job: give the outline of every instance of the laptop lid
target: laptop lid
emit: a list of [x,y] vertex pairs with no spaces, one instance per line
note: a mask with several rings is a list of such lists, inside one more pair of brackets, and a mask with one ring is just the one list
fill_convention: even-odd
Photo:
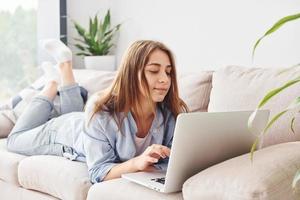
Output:
[[[180,191],[185,180],[197,173],[213,165],[234,157],[250,152],[251,147],[256,135],[252,134],[247,126],[249,117],[253,111],[234,111],[232,112],[211,112],[183,113],[178,115],[176,123],[170,157],[165,182],[164,192],[173,192]],[[263,129],[267,123],[269,115],[269,110],[259,110],[253,124],[253,129],[259,134]]]

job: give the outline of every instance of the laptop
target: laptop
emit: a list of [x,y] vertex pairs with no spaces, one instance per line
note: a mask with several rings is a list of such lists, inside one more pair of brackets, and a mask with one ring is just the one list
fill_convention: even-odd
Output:
[[167,171],[144,172],[140,172],[123,174],[121,177],[136,183],[164,193],[168,193],[181,191],[183,183],[190,177],[203,170],[211,166],[226,160],[249,152],[257,134],[261,132],[267,123],[269,116],[269,110],[259,110],[254,120],[252,129],[257,133],[250,132],[247,125],[249,117],[253,111],[214,112],[183,113],[178,115],[176,122]]

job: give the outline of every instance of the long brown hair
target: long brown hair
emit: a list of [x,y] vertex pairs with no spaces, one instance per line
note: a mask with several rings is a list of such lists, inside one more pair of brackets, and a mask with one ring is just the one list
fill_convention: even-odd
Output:
[[[140,102],[141,96],[140,85],[144,88],[149,101],[149,105],[152,105],[151,102],[149,87],[144,73],[144,69],[148,61],[150,54],[155,50],[160,50],[166,53],[170,60],[172,68],[170,76],[171,78],[171,86],[164,100],[159,105],[167,107],[176,119],[176,118],[179,113],[188,111],[186,104],[179,98],[175,62],[172,52],[163,44],[157,41],[145,40],[141,40],[133,43],[127,50],[122,59],[121,64],[116,77],[113,82],[110,88],[107,89],[96,102],[92,111],[90,121],[96,113],[102,111],[109,112],[113,116],[117,123],[120,130],[122,122],[119,113],[124,112],[126,116],[129,111],[131,111],[141,118],[141,106]],[[155,113],[155,109],[153,106],[153,113]]]

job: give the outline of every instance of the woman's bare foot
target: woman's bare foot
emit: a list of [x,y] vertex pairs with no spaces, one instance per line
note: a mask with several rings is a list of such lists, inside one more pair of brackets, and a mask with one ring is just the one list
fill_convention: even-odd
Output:
[[56,96],[57,92],[58,84],[57,82],[53,80],[54,81],[50,81],[47,83],[45,85],[41,92],[39,93],[40,95],[48,97],[50,100],[54,100],[54,99]]
[[76,83],[75,80],[73,72],[72,65],[71,61],[66,61],[68,62],[64,62],[60,63],[58,67],[60,72],[62,84],[62,86],[66,86],[75,84]]
[[52,80],[57,82],[59,86],[61,83],[61,77],[58,69],[57,66],[54,65],[50,62],[44,62],[42,63],[40,68],[43,70],[44,74],[45,81],[46,83],[52,81]]

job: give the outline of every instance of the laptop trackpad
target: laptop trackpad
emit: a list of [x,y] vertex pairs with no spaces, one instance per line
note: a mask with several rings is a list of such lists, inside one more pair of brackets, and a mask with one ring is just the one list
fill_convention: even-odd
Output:
[[133,173],[123,174],[122,177],[126,179],[143,185],[148,187],[151,185],[158,186],[156,187],[161,187],[164,185],[164,181],[166,174],[166,172],[135,172],[137,173]]

